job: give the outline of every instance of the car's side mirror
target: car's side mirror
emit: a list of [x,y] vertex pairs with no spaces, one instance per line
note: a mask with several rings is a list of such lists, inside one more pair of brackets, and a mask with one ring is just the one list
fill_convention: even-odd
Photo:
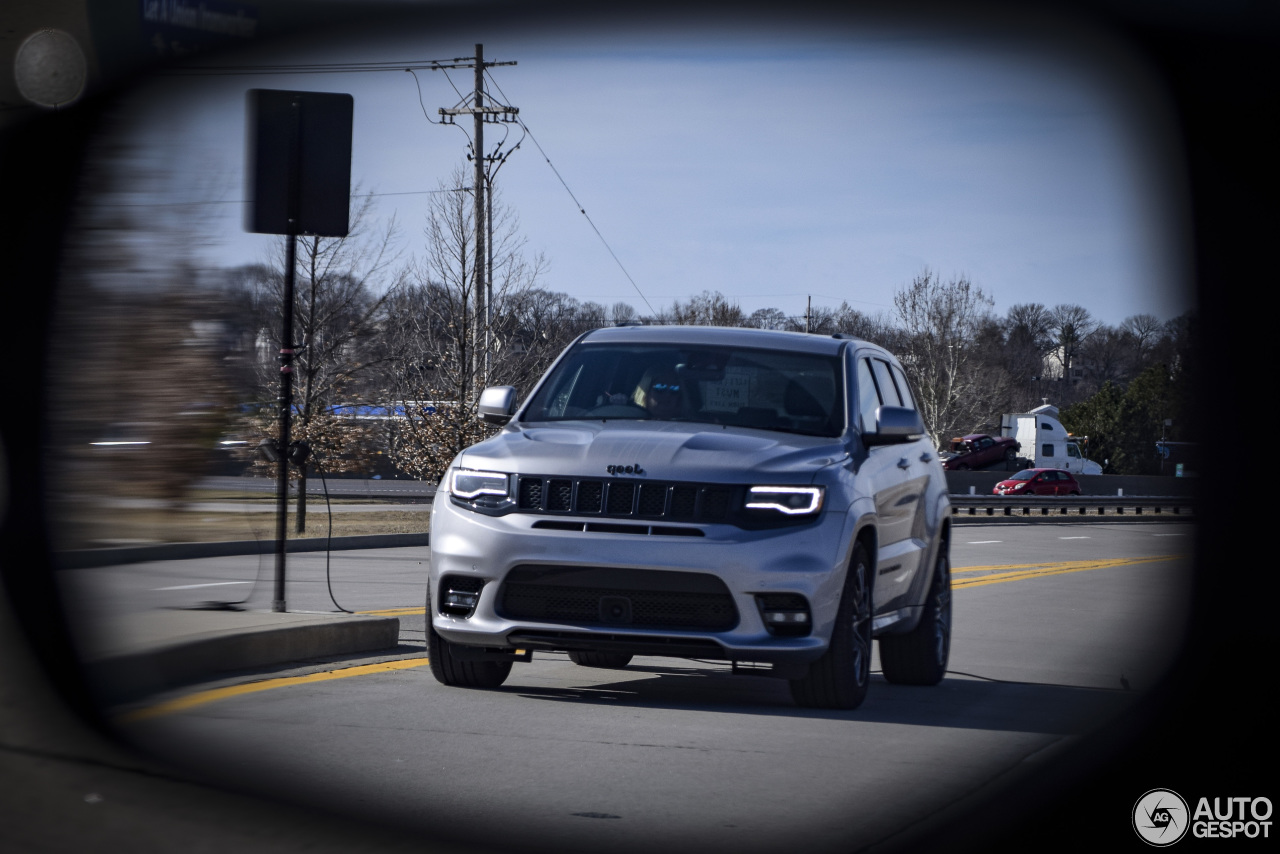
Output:
[[501,425],[508,423],[514,414],[516,402],[516,389],[512,386],[496,386],[487,388],[481,393],[478,404],[478,418],[488,424]]
[[872,432],[864,432],[861,437],[865,445],[870,446],[902,443],[915,440],[925,433],[923,422],[917,410],[897,406],[881,405],[876,411],[876,429]]

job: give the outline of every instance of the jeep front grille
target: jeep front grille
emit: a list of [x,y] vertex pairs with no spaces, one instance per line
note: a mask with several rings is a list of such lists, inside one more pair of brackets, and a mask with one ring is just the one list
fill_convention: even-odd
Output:
[[737,487],[715,484],[697,484],[622,480],[578,479],[523,475],[518,478],[517,511],[585,516],[625,517],[700,523],[729,522]]

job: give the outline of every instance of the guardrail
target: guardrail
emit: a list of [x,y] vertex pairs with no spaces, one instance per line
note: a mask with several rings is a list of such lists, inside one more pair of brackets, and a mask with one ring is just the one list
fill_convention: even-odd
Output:
[[1189,497],[1167,496],[1040,496],[954,495],[950,496],[953,520],[959,522],[1036,521],[1185,521],[1193,517],[1193,502]]

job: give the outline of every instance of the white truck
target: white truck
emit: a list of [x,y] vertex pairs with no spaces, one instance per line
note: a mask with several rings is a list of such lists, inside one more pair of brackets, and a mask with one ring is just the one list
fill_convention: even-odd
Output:
[[1036,468],[1057,468],[1084,475],[1102,474],[1102,466],[1084,457],[1076,440],[1070,436],[1057,418],[1059,410],[1050,404],[1045,404],[1027,413],[1003,414],[1001,422],[1001,435],[1014,438],[1020,443],[1022,455],[1030,459]]

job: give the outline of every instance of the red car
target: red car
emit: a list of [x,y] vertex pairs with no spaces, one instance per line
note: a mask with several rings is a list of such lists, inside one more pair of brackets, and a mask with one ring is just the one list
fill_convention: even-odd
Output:
[[1033,468],[1021,470],[1009,478],[996,484],[992,494],[1001,495],[1031,495],[1044,496],[1067,495],[1081,495],[1081,490],[1078,482],[1070,472],[1058,469]]
[[997,463],[1015,460],[1021,445],[1011,437],[994,437],[984,434],[972,434],[952,440],[949,451],[954,454],[944,460],[943,467],[947,470],[961,470],[980,469]]

